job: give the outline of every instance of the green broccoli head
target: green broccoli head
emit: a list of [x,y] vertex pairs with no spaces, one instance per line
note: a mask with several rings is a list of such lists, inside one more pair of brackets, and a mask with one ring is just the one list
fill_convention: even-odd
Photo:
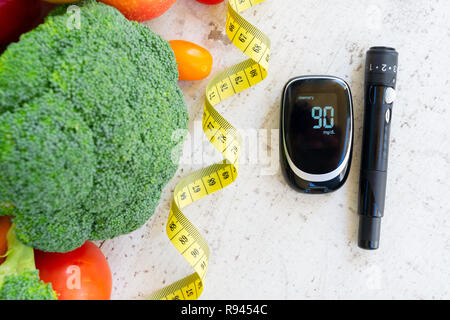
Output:
[[[0,175],[8,177],[8,181],[0,187],[0,203],[14,207],[17,238],[25,243],[45,251],[67,252],[79,247],[84,241],[107,239],[133,231],[145,223],[156,208],[162,190],[178,168],[173,159],[172,150],[184,138],[179,136],[178,142],[171,138],[176,130],[187,128],[187,112],[183,96],[178,86],[178,73],[175,58],[169,44],[145,26],[125,19],[116,9],[94,1],[78,2],[81,15],[81,29],[70,29],[67,24],[70,14],[65,6],[58,7],[38,28],[22,36],[20,42],[9,46],[0,59],[0,153]],[[28,175],[22,168],[27,168],[32,175]]]
[[39,279],[39,273],[36,269],[34,259],[34,252],[33,248],[26,246],[17,240],[12,226],[7,235],[8,249],[6,260],[0,266],[0,300],[57,300],[57,295],[53,290],[51,284],[47,284]]

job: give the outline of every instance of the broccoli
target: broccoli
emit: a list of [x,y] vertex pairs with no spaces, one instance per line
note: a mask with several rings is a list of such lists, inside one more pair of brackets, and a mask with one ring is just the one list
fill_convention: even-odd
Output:
[[78,3],[81,15],[81,29],[72,29],[67,26],[68,19],[67,6],[61,6],[54,10],[42,25],[21,37],[18,43],[11,44],[0,57],[0,199],[0,215],[14,215],[15,231],[19,240],[28,245],[45,251],[68,252],[80,246],[87,240],[104,240],[136,230],[148,220],[157,206],[162,190],[175,173],[180,149],[173,149],[184,140],[183,134],[172,135],[177,129],[187,130],[187,110],[182,93],[178,86],[178,74],[176,61],[169,44],[146,26],[126,20],[124,16],[112,7],[91,0]]
[[7,237],[8,247],[8,251],[6,255],[6,259],[0,266],[0,300],[57,300],[57,295],[53,290],[51,284],[46,284],[39,279],[39,271],[35,268],[34,253],[33,248],[26,246],[18,241],[14,233],[13,226],[8,232]]

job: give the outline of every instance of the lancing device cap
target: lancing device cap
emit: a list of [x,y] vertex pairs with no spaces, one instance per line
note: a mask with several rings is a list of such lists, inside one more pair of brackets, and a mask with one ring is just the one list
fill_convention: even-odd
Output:
[[370,250],[376,250],[379,246],[380,233],[381,223],[381,217],[360,216],[359,222],[359,226],[358,247]]

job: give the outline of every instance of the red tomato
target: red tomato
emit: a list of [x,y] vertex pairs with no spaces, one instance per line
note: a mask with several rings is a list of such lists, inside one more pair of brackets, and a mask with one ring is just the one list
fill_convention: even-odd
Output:
[[191,42],[180,40],[173,40],[169,42],[174,52],[177,63],[178,63],[179,79],[188,81],[195,80],[200,80],[206,78],[211,72],[213,61],[213,57],[206,49]]
[[[0,216],[0,256],[4,255],[7,251],[8,246],[7,245],[7,239],[6,237],[9,230],[11,226],[11,222],[9,217],[7,216]],[[0,258],[0,264],[6,259],[0,257]]]
[[225,0],[198,0],[196,1],[204,4],[212,5],[220,3],[224,1]]
[[165,12],[174,4],[176,0],[132,0],[134,1],[126,0],[100,0],[100,1],[112,6],[119,10],[126,18],[130,20],[134,20],[140,22],[149,20],[157,17],[161,15]]
[[73,251],[66,253],[51,253],[35,250],[36,267],[40,272],[40,278],[45,282],[50,282],[53,288],[59,295],[59,300],[109,300],[111,295],[112,285],[112,278],[110,269],[107,261],[100,249],[93,243],[88,241],[81,247]]
[[53,7],[55,6],[38,0],[0,0],[0,44],[5,45],[18,40],[21,34],[29,31],[42,22],[44,17],[49,13]]

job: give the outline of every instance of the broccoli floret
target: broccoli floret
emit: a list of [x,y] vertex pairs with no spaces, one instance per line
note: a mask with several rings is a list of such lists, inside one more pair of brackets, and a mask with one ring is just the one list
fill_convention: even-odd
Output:
[[[4,203],[14,207],[17,237],[26,244],[45,251],[68,252],[78,247],[88,240],[103,240],[133,231],[144,224],[154,212],[163,189],[177,169],[177,156],[173,154],[174,147],[184,139],[182,135],[172,138],[174,132],[179,129],[186,129],[188,120],[186,107],[182,93],[178,86],[178,74],[176,61],[169,44],[146,26],[126,20],[116,9],[94,1],[77,2],[81,10],[81,29],[70,29],[67,24],[69,17],[66,6],[61,6],[54,10],[42,25],[21,37],[20,42],[10,45],[0,58],[0,153],[0,175],[8,180],[0,189],[0,208]],[[31,176],[20,168],[27,168]]]
[[17,240],[12,226],[7,235],[8,249],[6,256],[6,260],[0,265],[0,300],[57,300],[57,295],[53,290],[51,284],[47,284],[39,279],[39,273],[36,269],[34,259],[34,252],[33,248],[26,246]]
[[6,276],[2,286],[0,290],[0,300],[56,300],[57,298],[56,293],[52,289],[51,284],[46,284],[39,280],[39,271],[29,271],[16,276]]
[[4,199],[8,199],[13,203],[20,203],[21,210],[33,210],[38,207],[44,212],[64,210],[68,212],[77,208],[87,196],[92,188],[96,164],[94,152],[94,144],[91,131],[84,122],[79,114],[74,111],[70,103],[63,103],[60,98],[53,94],[48,93],[41,97],[37,98],[13,112],[5,112],[0,119],[0,171],[2,175],[2,182],[0,186],[0,193]]

